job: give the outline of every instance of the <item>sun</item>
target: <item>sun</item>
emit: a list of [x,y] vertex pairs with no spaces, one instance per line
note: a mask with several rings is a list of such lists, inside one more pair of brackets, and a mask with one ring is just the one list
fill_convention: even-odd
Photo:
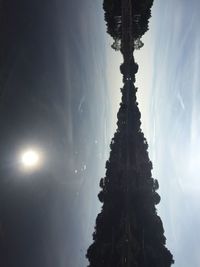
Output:
[[21,154],[21,162],[22,166],[26,169],[33,169],[39,167],[39,166],[41,162],[41,157],[39,152],[33,149],[28,149],[24,151]]

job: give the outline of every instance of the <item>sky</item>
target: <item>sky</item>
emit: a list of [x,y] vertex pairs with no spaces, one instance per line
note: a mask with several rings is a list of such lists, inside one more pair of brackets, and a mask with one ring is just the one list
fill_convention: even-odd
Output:
[[[96,216],[101,207],[97,197],[99,191],[98,182],[105,173],[105,163],[109,155],[109,144],[116,127],[116,114],[119,106],[122,78],[119,69],[122,59],[119,53],[111,50],[112,39],[106,34],[101,1],[94,0],[74,1],[36,0],[31,3],[23,0],[19,4],[13,0],[2,1],[1,28],[2,35],[1,52],[0,80],[1,84],[0,107],[0,163],[0,262],[2,266],[15,267],[56,267],[71,267],[86,266],[85,253],[91,241]],[[149,154],[154,166],[153,175],[159,182],[161,199],[158,210],[164,225],[168,247],[174,255],[175,267],[200,266],[199,239],[198,227],[200,220],[198,209],[200,185],[199,180],[200,158],[198,133],[200,129],[199,112],[199,29],[199,2],[194,0],[189,3],[184,0],[154,0],[149,31],[143,38],[145,45],[135,56],[140,67],[137,76],[138,100],[142,116],[142,127],[149,144]],[[19,160],[20,153],[28,147],[32,147],[42,151],[44,160],[41,167],[31,173],[22,171]]]
[[199,247],[199,231],[197,230],[200,223],[199,209],[200,193],[200,187],[199,172],[200,168],[199,133],[200,129],[199,110],[199,103],[200,99],[199,86],[200,82],[199,73],[199,52],[200,44],[199,19],[200,5],[199,1],[167,1],[162,0],[155,1],[152,11],[152,16],[149,31],[143,39],[145,44],[144,49],[137,53],[137,61],[140,67],[137,82],[140,89],[138,95],[142,117],[143,128],[149,144],[150,157],[153,163],[153,176],[158,179],[160,186],[161,201],[157,208],[164,224],[165,232],[167,239],[167,245],[174,255],[175,262],[174,266],[178,267],[195,266],[200,266]]
[[[63,267],[86,266],[85,253],[91,241],[96,215],[100,207],[97,197],[99,189],[98,182],[105,172],[104,168],[108,153],[109,143],[111,138],[110,107],[111,100],[108,91],[108,84],[106,78],[106,33],[100,1],[87,0],[81,3],[77,1],[34,1],[30,2],[22,1],[18,4],[13,0],[7,0],[3,2],[3,12],[1,25],[4,38],[1,47],[1,56],[5,66],[1,70],[0,127],[1,158],[0,171],[1,181],[0,191],[1,266],[27,267],[54,266]],[[41,167],[33,172],[24,172],[20,165],[19,159],[21,152],[30,147],[42,152],[44,161]]]

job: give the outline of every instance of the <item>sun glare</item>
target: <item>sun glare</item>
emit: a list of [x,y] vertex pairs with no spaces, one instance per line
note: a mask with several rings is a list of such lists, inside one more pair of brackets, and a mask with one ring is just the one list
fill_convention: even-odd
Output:
[[25,151],[21,154],[21,162],[24,168],[29,169],[35,168],[39,166],[41,158],[40,160],[40,157],[39,152],[35,151],[37,150],[31,149],[29,149]]

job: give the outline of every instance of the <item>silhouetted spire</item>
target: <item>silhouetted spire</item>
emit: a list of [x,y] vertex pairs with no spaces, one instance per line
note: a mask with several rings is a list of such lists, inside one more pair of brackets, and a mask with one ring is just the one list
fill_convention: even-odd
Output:
[[141,117],[136,98],[135,77],[138,67],[134,60],[133,53],[134,49],[131,45],[135,35],[132,29],[133,25],[132,19],[134,10],[132,3],[137,7],[141,7],[147,11],[152,4],[152,1],[140,1],[144,4],[140,6],[139,1],[123,0],[123,2],[119,1],[121,10],[117,8],[116,1],[110,0],[104,0],[104,7],[105,9],[112,5],[113,11],[109,14],[112,18],[112,12],[116,12],[117,15],[121,14],[121,51],[123,55],[124,61],[120,68],[123,77],[124,87],[121,89],[122,97],[119,110],[117,116],[117,129],[111,142],[110,146],[111,150],[109,159],[106,164],[106,176],[100,180],[100,184],[101,190],[98,196],[103,205],[101,212],[97,215],[95,231],[93,235],[94,242],[89,248],[86,255],[89,261],[89,267],[170,267],[173,262],[172,255],[165,245],[166,240],[161,219],[157,214],[155,205],[159,203],[160,197],[157,192],[159,182],[151,177],[152,164],[149,159],[147,142],[141,130]]

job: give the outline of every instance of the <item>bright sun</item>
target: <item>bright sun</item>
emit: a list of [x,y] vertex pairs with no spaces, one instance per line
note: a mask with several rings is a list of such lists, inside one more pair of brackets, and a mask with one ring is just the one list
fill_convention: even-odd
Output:
[[21,162],[24,167],[30,169],[34,168],[39,166],[40,162],[40,156],[39,152],[35,151],[37,150],[31,149],[29,149],[25,151],[21,154]]

